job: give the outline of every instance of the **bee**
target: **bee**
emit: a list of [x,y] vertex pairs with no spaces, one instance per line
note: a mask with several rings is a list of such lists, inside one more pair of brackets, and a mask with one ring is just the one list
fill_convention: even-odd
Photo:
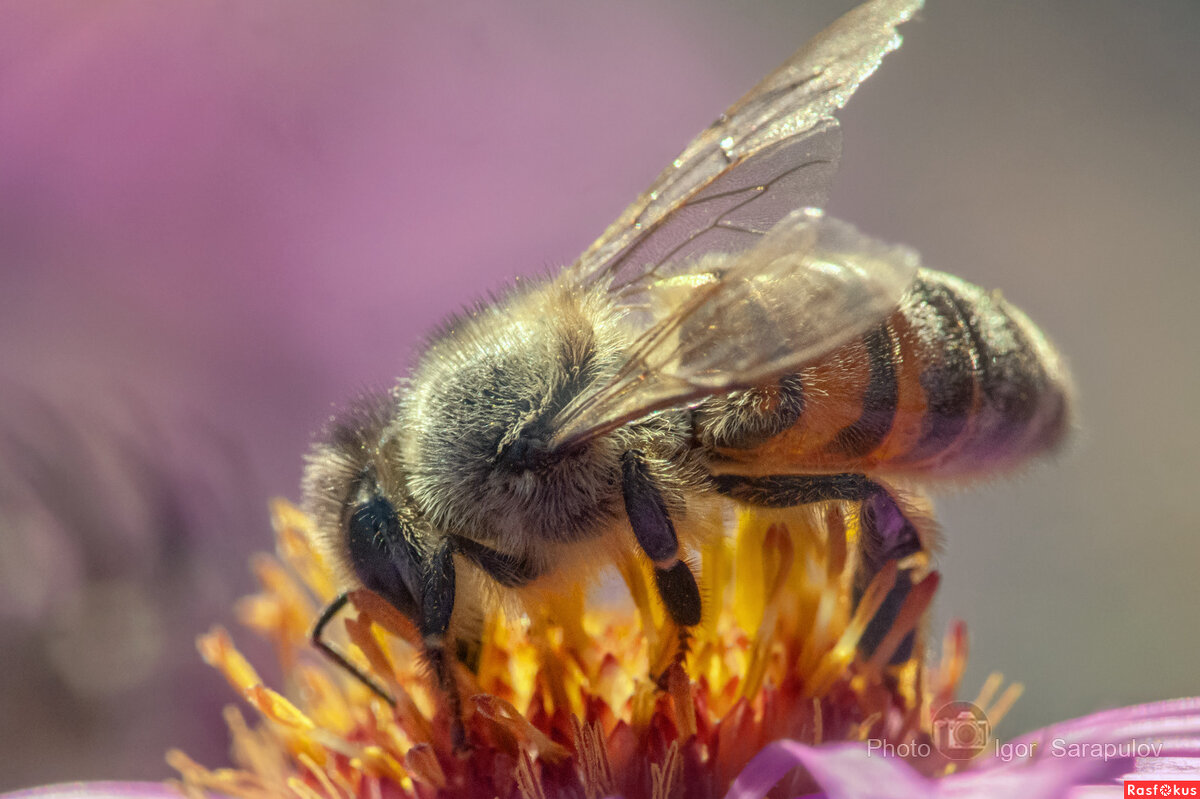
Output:
[[[896,28],[919,10],[922,0],[873,0],[844,15],[705,129],[571,266],[550,279],[517,285],[504,296],[451,317],[432,335],[411,374],[390,393],[366,396],[335,420],[308,456],[303,491],[323,546],[350,588],[367,588],[401,611],[419,630],[426,661],[460,716],[449,658],[463,618],[483,602],[479,588],[498,594],[574,581],[632,547],[652,564],[658,593],[671,619],[683,630],[700,623],[704,603],[684,547],[701,536],[714,503],[784,508],[834,501],[857,504],[861,530],[856,584],[861,589],[889,561],[906,565],[859,646],[869,654],[891,624],[933,540],[918,497],[894,486],[997,474],[1057,447],[1070,426],[1070,382],[1060,357],[1031,321],[999,295],[922,266],[913,250],[879,242],[822,212],[841,151],[836,112],[900,41]],[[348,668],[354,668],[320,637],[326,622],[347,602],[344,594],[321,616],[313,641]],[[911,638],[892,657],[908,659]]]

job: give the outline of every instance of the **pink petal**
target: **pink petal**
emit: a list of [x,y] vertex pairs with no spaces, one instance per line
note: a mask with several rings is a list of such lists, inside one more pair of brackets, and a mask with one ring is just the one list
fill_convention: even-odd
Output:
[[164,783],[145,782],[95,781],[97,782],[69,782],[31,788],[8,793],[0,794],[0,799],[180,799],[179,791]]
[[[864,745],[848,743],[813,747],[791,741],[776,741],[757,754],[735,781],[724,799],[760,799],[793,769],[802,766],[830,799],[921,799],[963,797],[991,799],[1086,799],[1120,795],[1119,778],[1130,773],[1200,777],[1200,698],[1175,700],[1106,711],[1036,731],[1008,742],[1012,746],[1039,743],[1037,755],[1006,761],[995,753],[988,759],[974,761],[968,769],[940,779],[926,779],[901,759],[869,756]],[[1071,744],[1118,747],[1107,754],[1063,755]],[[1157,755],[1143,758],[1128,747],[1133,742],[1156,747]]]
[[1058,723],[1014,739],[1015,742],[1029,742],[1057,737],[1074,740],[1083,740],[1080,735],[1093,736],[1100,730],[1108,730],[1120,725],[1145,725],[1146,730],[1153,730],[1155,723],[1166,724],[1176,720],[1200,715],[1200,696],[1155,702],[1103,711],[1079,718]]
[[840,744],[814,747],[787,740],[773,742],[756,755],[735,780],[724,799],[761,799],[782,778],[797,767],[803,767],[821,787],[828,799],[860,799],[866,797],[877,799],[925,799],[931,795],[933,784],[900,760],[881,757],[869,757],[865,748],[858,744]]

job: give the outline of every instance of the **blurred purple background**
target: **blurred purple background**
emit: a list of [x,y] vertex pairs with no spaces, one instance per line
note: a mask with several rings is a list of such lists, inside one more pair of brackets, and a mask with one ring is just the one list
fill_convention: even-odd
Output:
[[[271,546],[265,501],[276,494],[296,498],[302,452],[334,405],[367,386],[386,386],[407,367],[420,336],[443,314],[521,274],[541,273],[570,261],[701,127],[851,2],[460,3],[451,8],[422,3],[210,0],[201,2],[16,0],[0,10],[0,789],[67,778],[164,778],[163,749],[177,745],[211,765],[226,757],[219,707],[235,697],[198,659],[191,639],[215,621],[231,624],[231,600],[252,587],[245,556]],[[904,27],[906,41],[844,111],[845,155],[831,210],[872,234],[916,247],[929,265],[1003,291],[1041,323],[1069,357],[1079,382],[1083,428],[1071,453],[1019,480],[956,494],[940,503],[947,541],[937,618],[966,617],[973,637],[969,692],[994,668],[1029,686],[1001,736],[1115,704],[1198,692],[1195,609],[1200,603],[1200,504],[1194,500],[1200,438],[1200,361],[1196,354],[1200,86],[1200,8],[1190,1],[930,2],[921,19]]]

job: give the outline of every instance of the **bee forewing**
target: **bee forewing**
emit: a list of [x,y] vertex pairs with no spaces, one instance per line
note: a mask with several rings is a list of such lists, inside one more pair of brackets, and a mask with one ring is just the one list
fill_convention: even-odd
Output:
[[886,245],[861,234],[847,223],[825,217],[818,209],[801,209],[786,217],[752,249],[736,255],[714,254],[692,261],[690,270],[651,284],[643,293],[645,301],[640,313],[628,316],[628,323],[637,326],[624,366],[613,379],[584,393],[555,419],[555,444],[563,446],[592,437],[663,408],[681,405],[705,396],[757,385],[823,356],[875,326],[897,307],[919,268],[916,254],[905,248]]
[[569,278],[581,286],[600,282],[621,293],[664,277],[692,256],[707,252],[737,252],[753,246],[777,222],[797,207],[824,207],[840,151],[840,132],[834,115],[878,65],[883,57],[902,42],[895,28],[919,10],[924,0],[873,0],[846,13],[748,93],[686,147],[649,187],[583,254],[569,270]]

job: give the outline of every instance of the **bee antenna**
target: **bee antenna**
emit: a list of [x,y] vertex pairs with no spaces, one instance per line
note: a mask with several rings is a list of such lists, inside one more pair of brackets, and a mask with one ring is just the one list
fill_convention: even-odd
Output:
[[332,661],[358,680],[392,707],[396,707],[396,700],[391,694],[357,667],[338,649],[322,639],[322,634],[326,626],[333,618],[349,601],[349,592],[342,592],[322,612],[311,631],[310,638],[313,645]]

